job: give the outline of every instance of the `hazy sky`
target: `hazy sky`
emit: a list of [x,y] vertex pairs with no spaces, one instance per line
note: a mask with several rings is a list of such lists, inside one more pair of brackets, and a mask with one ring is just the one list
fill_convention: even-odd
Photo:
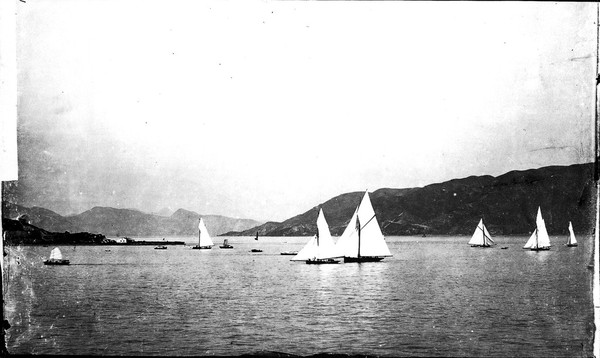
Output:
[[58,1],[36,0],[17,4],[19,185],[20,204],[43,206],[63,214],[82,212],[94,206],[137,208],[151,213],[164,207],[190,209],[201,213],[274,220],[284,220],[344,192],[421,186],[454,178],[485,174],[498,175],[513,170],[593,161],[593,122],[596,51],[595,3],[358,2],[332,2]]

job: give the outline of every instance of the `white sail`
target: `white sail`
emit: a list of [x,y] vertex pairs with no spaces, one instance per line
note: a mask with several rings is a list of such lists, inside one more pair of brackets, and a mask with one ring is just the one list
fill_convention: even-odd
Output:
[[199,233],[199,246],[214,246],[214,244],[212,240],[204,223],[202,218],[200,218],[199,227],[198,225]]
[[334,244],[333,239],[331,236],[329,228],[324,216],[322,209],[320,209],[317,221],[317,225],[318,235],[314,236],[297,255],[292,258],[292,261],[304,261],[310,259],[324,259],[344,256],[338,253],[337,247]]
[[536,220],[536,228],[527,242],[523,248],[525,249],[530,248],[535,248],[533,249],[549,247],[551,246],[548,234],[546,229],[545,222],[542,216],[540,206],[538,209]]
[[338,253],[343,256],[350,257],[353,255],[356,255],[358,244],[358,234],[357,225],[358,211],[358,207],[357,207],[347,226],[342,234],[335,244],[337,248]]
[[62,260],[62,254],[59,248],[57,247],[56,247],[52,250],[51,251],[50,256],[50,260]]
[[572,225],[572,224],[573,223],[569,222],[569,233],[570,235],[567,244],[568,244],[572,245],[577,244],[577,240],[576,240]]
[[306,261],[306,260],[314,258],[316,256],[317,248],[317,237],[315,234],[309,241],[291,260],[292,261]]
[[360,243],[360,256],[380,256],[378,257],[392,256],[391,252],[390,252],[380,228],[367,191],[365,194],[358,209],[358,221],[360,225],[359,239]]
[[337,253],[337,249],[335,245],[329,229],[329,227],[325,219],[322,209],[320,209],[319,215],[317,221],[318,236],[317,245],[317,250],[316,259],[322,259],[339,257],[344,256]]
[[384,257],[392,255],[386,243],[380,228],[373,208],[369,196],[368,192],[365,192],[363,199],[338,242],[339,246],[338,249],[345,257],[356,258],[360,256]]
[[491,238],[491,236],[487,230],[481,218],[478,226],[477,226],[471,239],[468,244],[472,245],[485,246],[489,246],[495,243]]
[[525,249],[529,249],[533,247],[536,243],[537,237],[537,228],[532,234],[529,239],[526,243],[523,248]]
[[538,229],[538,237],[537,239],[538,243],[537,247],[549,247],[551,246],[548,233],[547,232],[545,224],[545,221],[543,220],[540,207],[538,207],[538,211],[536,220],[536,224]]

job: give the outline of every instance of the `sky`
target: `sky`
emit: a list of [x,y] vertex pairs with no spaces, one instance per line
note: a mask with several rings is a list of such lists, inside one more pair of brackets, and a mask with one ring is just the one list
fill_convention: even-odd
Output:
[[42,206],[63,215],[80,213],[95,206],[134,208],[147,212],[183,208],[201,213],[264,220],[283,221],[345,192],[421,186],[471,175],[500,175],[509,171],[593,161],[594,82],[596,67],[596,5],[592,3],[363,2],[179,1],[115,1],[37,0],[17,4],[17,60],[19,181],[11,183],[12,200],[26,206]]

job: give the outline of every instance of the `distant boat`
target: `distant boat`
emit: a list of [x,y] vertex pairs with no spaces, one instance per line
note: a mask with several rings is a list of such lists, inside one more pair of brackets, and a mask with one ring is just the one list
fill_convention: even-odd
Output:
[[542,217],[541,210],[539,206],[536,219],[536,228],[527,242],[523,248],[524,249],[529,249],[535,251],[546,250],[550,250],[551,245],[544,221]]
[[258,231],[256,233],[255,240],[258,241],[259,234]]
[[304,261],[308,264],[335,264],[339,263],[339,260],[335,260],[335,258],[343,257],[337,251],[330,233],[329,228],[324,216],[322,209],[320,209],[317,220],[317,235],[313,236],[313,237],[296,256],[291,259],[291,261]]
[[167,246],[161,245],[157,246],[153,249],[155,249],[166,250],[167,248]]
[[339,239],[336,245],[344,257],[344,262],[377,262],[382,260],[386,257],[392,256],[386,243],[380,228],[367,191],[364,195],[362,201],[355,211],[348,225]]
[[566,244],[566,246],[570,247],[574,247],[578,246],[577,240],[576,240],[572,225],[571,221],[570,223],[569,221],[569,234],[570,234]]
[[298,251],[285,251],[280,253],[282,255],[297,255],[298,253]]
[[212,240],[204,223],[202,218],[200,218],[198,227],[199,233],[199,238],[198,245],[197,245],[191,248],[193,249],[211,249],[214,244]]
[[57,247],[56,247],[51,251],[49,259],[44,261],[45,266],[46,265],[68,265],[70,264],[69,260],[65,259],[62,258],[62,254],[59,248]]
[[260,249],[251,249],[250,251],[255,253],[259,253],[263,251]]
[[224,239],[223,244],[223,245],[218,246],[222,249],[231,249],[234,247],[228,243],[228,239]]
[[471,239],[468,243],[472,247],[489,247],[495,244],[483,222],[483,219],[481,219]]

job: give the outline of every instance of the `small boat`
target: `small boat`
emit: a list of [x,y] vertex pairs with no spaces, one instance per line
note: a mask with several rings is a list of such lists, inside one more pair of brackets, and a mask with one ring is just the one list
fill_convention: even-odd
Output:
[[167,248],[167,246],[161,245],[158,246],[153,249],[162,250],[166,250]]
[[223,244],[223,245],[218,246],[222,249],[231,249],[234,247],[228,243],[228,239],[224,239]]
[[495,244],[483,222],[483,219],[481,219],[471,239],[468,243],[472,247],[480,247],[485,248],[490,247]]
[[508,247],[501,247],[501,249],[508,249]]
[[62,258],[62,254],[59,248],[57,247],[56,247],[51,251],[49,259],[44,261],[45,266],[46,265],[68,265],[70,264],[69,260],[65,259]]
[[250,252],[256,253],[263,252],[261,249],[251,249]]
[[338,248],[339,252],[343,253],[344,258],[344,262],[377,262],[382,260],[386,257],[392,256],[386,243],[377,220],[368,192],[366,191],[361,202],[355,211],[346,228],[336,244]]
[[285,251],[280,253],[282,255],[297,255],[298,253],[298,251]]
[[569,221],[569,234],[570,234],[566,244],[566,246],[570,247],[574,247],[578,246],[577,240],[576,240],[572,225],[571,221],[570,223]]
[[205,250],[207,249],[211,249],[214,244],[212,240],[204,223],[202,218],[200,218],[198,227],[199,233],[199,237],[198,244],[191,248],[194,249],[201,249]]
[[255,240],[258,241],[258,235],[259,237],[258,230],[256,233]]
[[340,262],[334,259],[344,256],[337,251],[330,233],[329,228],[324,216],[322,209],[320,209],[317,220],[317,233],[304,247],[291,261],[305,261],[306,264],[336,264]]
[[536,228],[527,242],[523,248],[524,249],[529,249],[533,251],[550,250],[551,245],[550,243],[549,236],[546,229],[545,222],[542,216],[540,206],[538,209],[536,220]]

